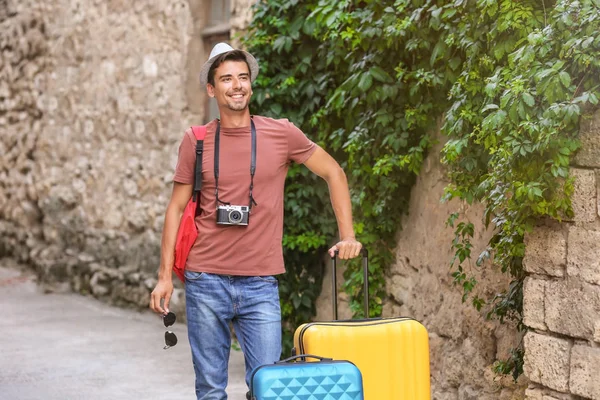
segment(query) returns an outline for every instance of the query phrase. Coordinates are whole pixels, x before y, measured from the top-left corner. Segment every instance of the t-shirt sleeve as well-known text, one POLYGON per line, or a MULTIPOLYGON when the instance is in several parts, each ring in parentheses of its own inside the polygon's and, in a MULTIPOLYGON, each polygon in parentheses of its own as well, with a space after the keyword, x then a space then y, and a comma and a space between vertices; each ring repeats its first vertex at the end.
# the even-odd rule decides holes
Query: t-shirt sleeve
POLYGON ((288 141, 288 158, 296 163, 301 164, 308 160, 317 148, 317 145, 313 142, 299 129, 293 123, 289 122, 288 141))
POLYGON ((193 184, 195 164, 195 138, 189 128, 183 138, 179 147, 178 155, 178 159, 173 180, 175 182, 186 184, 193 184))

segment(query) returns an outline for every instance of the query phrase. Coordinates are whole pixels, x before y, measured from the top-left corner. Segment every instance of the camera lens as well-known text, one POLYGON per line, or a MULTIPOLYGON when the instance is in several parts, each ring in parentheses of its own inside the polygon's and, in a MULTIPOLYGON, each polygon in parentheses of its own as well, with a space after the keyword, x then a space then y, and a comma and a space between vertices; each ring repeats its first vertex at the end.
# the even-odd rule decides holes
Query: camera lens
POLYGON ((242 214, 241 212, 237 210, 234 210, 229 213, 229 221, 232 223, 239 223, 242 219, 242 214))

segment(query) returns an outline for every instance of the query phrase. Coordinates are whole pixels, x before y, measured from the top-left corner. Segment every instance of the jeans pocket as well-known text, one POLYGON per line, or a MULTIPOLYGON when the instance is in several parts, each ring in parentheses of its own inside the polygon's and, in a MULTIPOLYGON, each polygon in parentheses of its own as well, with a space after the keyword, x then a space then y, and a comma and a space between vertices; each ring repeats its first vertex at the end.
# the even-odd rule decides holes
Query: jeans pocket
POLYGON ((205 273, 204 272, 200 272, 185 270, 184 275, 186 281, 196 281, 200 280, 204 277, 205 273))
POLYGON ((278 281, 276 277, 271 275, 269 276, 257 276, 258 279, 264 282, 275 284, 278 284, 278 281))

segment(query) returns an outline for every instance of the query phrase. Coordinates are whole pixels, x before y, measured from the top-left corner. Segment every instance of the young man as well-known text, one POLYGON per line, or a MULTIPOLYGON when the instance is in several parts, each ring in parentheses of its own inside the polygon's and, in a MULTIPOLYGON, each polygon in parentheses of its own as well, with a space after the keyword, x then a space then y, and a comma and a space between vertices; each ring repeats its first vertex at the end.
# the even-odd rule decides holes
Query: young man
MULTIPOLYGON (((286 119, 277 120, 251 115, 248 106, 252 93, 251 83, 258 73, 258 65, 254 57, 245 51, 235 50, 225 43, 219 43, 213 49, 200 74, 201 85, 206 87, 209 96, 216 99, 221 119, 212 121, 207 126, 202 165, 201 213, 196 219, 198 237, 187 259, 185 275, 186 308, 188 332, 196 378, 196 395, 198 400, 226 400, 227 370, 231 342, 229 326, 232 322, 245 357, 247 385, 254 367, 278 361, 281 355, 281 319, 277 275, 285 272, 282 247, 284 182, 290 161, 301 163, 328 182, 333 207, 337 220, 341 240, 329 250, 331 256, 338 249, 341 260, 359 256, 361 245, 354 237, 350 198, 346 176, 337 162, 286 119)), ((173 289, 172 272, 174 249, 180 218, 192 192, 196 140, 190 128, 186 133, 180 146, 171 199, 166 212, 162 241, 162 252, 158 283, 151 295, 150 306, 157 313, 166 314, 173 289)))

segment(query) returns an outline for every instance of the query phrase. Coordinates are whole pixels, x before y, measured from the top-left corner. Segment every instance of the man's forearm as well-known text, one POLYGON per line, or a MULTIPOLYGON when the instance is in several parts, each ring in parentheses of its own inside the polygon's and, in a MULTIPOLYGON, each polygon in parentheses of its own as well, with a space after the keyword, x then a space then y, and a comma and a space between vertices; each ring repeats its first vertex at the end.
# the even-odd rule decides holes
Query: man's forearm
POLYGON ((338 225, 339 232, 341 240, 352 238, 355 238, 355 235, 352 223, 352 207, 346 175, 340 167, 337 172, 330 177, 327 181, 329 188, 331 201, 338 225))
POLYGON ((161 244, 161 261, 158 276, 159 280, 164 279, 170 280, 172 276, 172 271, 174 263, 174 253, 176 240, 182 213, 177 207, 169 206, 165 214, 165 221, 163 229, 161 244))

